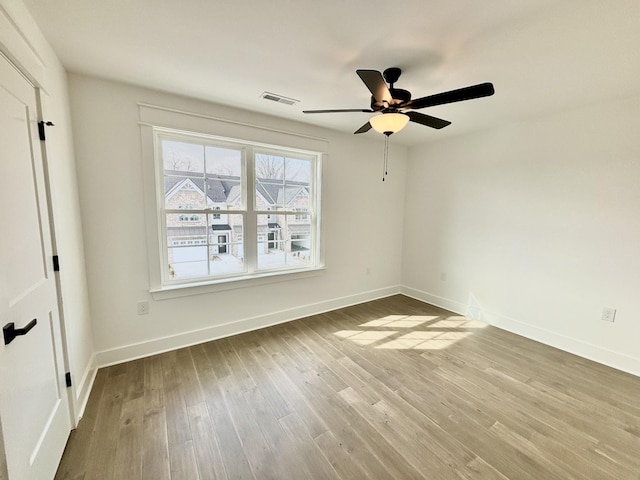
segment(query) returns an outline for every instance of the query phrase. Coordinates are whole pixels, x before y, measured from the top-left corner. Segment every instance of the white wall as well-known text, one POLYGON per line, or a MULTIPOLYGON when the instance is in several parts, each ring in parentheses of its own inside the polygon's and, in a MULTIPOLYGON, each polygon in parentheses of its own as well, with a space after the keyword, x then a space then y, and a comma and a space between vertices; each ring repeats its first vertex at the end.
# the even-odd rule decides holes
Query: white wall
POLYGON ((107 364, 237 332, 395 293, 399 290, 400 279, 406 148, 392 146, 389 178, 381 182, 383 137, 370 135, 358 137, 137 87, 79 75, 70 75, 71 102, 95 347, 99 364, 107 364), (322 211, 327 270, 317 277, 172 299, 155 300, 150 296, 146 244, 140 134, 137 101, 328 139, 330 156, 325 164, 322 211), (136 302, 150 300, 150 315, 140 316, 136 312, 136 302))
POLYGON ((95 371, 88 295, 84 263, 84 250, 81 225, 68 98, 66 73, 50 46, 44 38, 21 1, 0 0, 0 20, 2 24, 0 39, 0 49, 23 70, 37 86, 41 87, 43 119, 54 122, 55 127, 48 127, 45 152, 50 180, 51 204, 53 212, 54 238, 61 265, 60 280, 60 291, 63 301, 61 316, 64 320, 65 339, 67 348, 67 363, 73 379, 72 395, 76 418, 80 413, 87 399, 95 371))
POLYGON ((403 291, 426 301, 481 318, 493 324, 635 374, 640 374, 640 190, 640 95, 600 103, 462 137, 455 137, 411 150, 407 174, 403 268, 403 291), (617 308, 615 323, 600 321, 602 306, 617 308))

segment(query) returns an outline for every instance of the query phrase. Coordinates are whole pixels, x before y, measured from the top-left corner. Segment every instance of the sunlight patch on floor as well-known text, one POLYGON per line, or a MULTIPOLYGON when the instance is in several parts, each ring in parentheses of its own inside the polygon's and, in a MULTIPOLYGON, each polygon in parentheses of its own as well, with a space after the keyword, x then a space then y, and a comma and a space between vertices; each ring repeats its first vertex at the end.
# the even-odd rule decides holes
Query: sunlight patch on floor
POLYGON ((439 318, 438 316, 400 315, 391 315, 375 320, 359 325, 361 327, 374 327, 397 328, 408 328, 415 327, 429 321, 439 318))
POLYGON ((441 320, 433 324, 429 325, 429 328, 471 328, 476 329, 483 328, 487 325, 482 322, 463 317, 450 317, 446 319, 441 320))
POLYGON ((472 334, 472 332, 434 332, 412 332, 378 346, 375 348, 384 349, 403 349, 426 350, 440 350, 448 347, 460 340, 472 334))
POLYGON ((396 331, 377 331, 373 330, 369 331, 353 330, 345 330, 343 331, 335 332, 335 335, 342 338, 346 338, 360 345, 368 345, 384 339, 397 333, 396 331))
POLYGON ((487 327, 485 323, 462 316, 451 316, 443 318, 439 316, 417 315, 389 315, 382 318, 370 321, 358 326, 363 330, 344 330, 333 333, 338 337, 346 339, 363 346, 379 343, 374 348, 392 350, 442 350, 471 335, 477 330, 487 327), (386 330, 387 328, 402 329, 418 329, 408 332, 404 332, 396 330, 386 330))

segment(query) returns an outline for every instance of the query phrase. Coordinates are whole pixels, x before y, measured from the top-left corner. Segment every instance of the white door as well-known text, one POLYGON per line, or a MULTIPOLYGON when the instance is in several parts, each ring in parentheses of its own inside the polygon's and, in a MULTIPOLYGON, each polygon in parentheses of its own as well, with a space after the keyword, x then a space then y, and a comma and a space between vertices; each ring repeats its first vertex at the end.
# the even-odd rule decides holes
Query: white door
POLYGON ((37 127, 37 103, 35 89, 4 57, 0 56, 0 325, 5 326, 12 322, 19 331, 35 321, 35 326, 24 335, 17 336, 11 343, 5 345, 4 334, 0 339, 0 414, 9 480, 47 480, 53 478, 70 432, 70 414, 65 386, 61 332, 52 260, 51 233, 49 225, 44 173, 37 127))

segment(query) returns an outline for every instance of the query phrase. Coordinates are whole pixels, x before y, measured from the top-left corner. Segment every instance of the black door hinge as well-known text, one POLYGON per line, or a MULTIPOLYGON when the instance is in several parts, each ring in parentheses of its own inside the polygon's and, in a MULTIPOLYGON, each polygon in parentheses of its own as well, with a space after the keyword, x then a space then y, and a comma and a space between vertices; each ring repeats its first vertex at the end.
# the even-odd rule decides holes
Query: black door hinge
POLYGON ((70 372, 66 372, 65 375, 65 380, 67 389, 68 388, 72 386, 71 374, 70 372))
POLYGON ((54 255, 53 258, 53 270, 57 272, 60 271, 59 259, 58 255, 54 255))
POLYGON ((47 121, 39 121, 38 124, 39 137, 41 141, 45 141, 46 140, 45 131, 45 126, 54 126, 53 122, 47 121))

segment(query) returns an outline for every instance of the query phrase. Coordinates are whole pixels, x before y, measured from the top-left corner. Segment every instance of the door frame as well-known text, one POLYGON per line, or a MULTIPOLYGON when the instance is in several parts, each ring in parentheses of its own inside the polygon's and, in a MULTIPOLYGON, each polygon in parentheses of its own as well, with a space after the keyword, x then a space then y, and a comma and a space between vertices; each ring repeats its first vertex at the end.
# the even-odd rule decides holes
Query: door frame
MULTIPOLYGON (((52 256, 58 258, 58 250, 55 223, 53 212, 49 170, 48 152, 46 146, 46 140, 39 143, 43 169, 48 221, 50 231, 52 256)), ((58 315, 60 326, 61 343, 62 347, 61 355, 65 372, 70 372, 70 364, 67 345, 66 333, 61 283, 60 275, 59 271, 54 271, 58 315)), ((76 428, 78 419, 76 401, 73 391, 68 384, 66 391, 68 402, 70 420, 72 429, 76 428)), ((30 82, 33 86, 36 94, 37 112, 39 121, 43 121, 44 117, 42 106, 42 89, 38 86, 30 82)))

